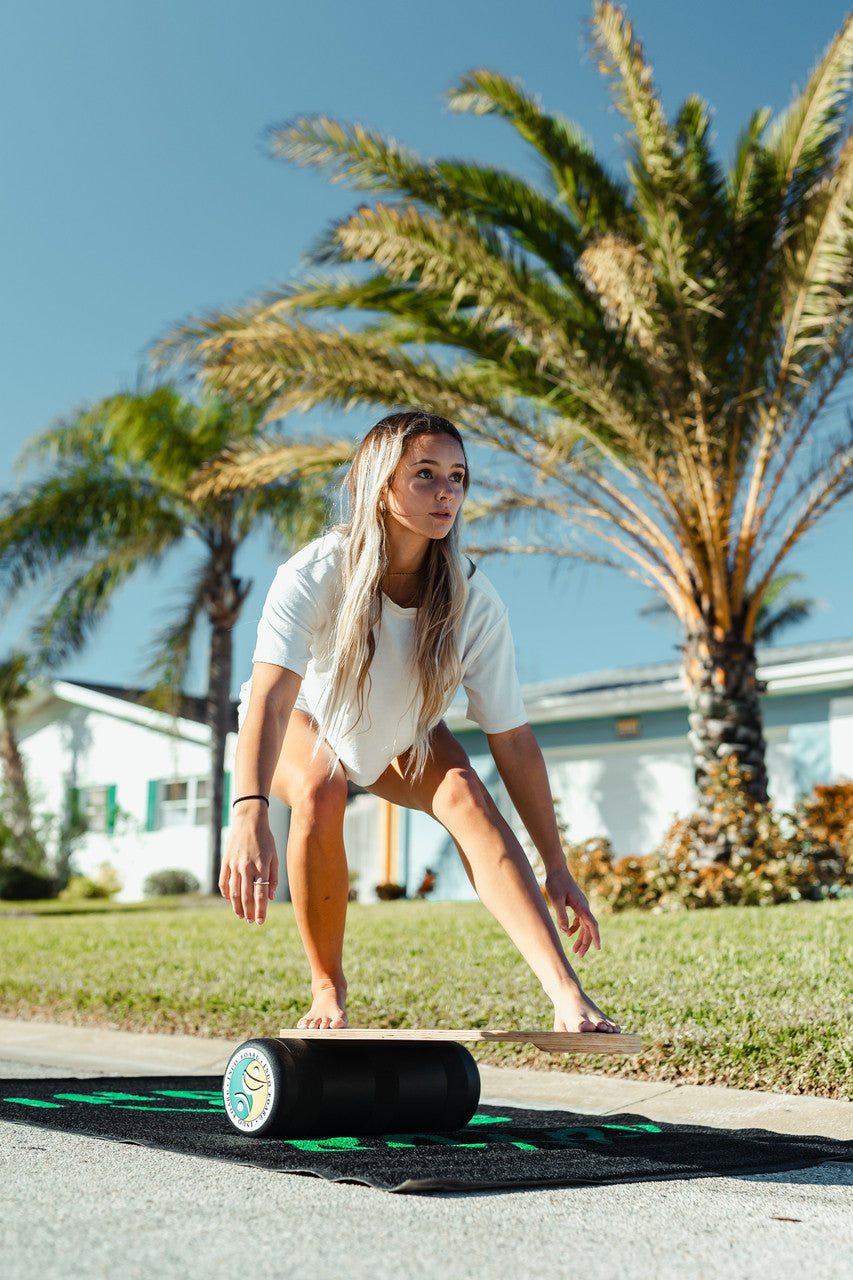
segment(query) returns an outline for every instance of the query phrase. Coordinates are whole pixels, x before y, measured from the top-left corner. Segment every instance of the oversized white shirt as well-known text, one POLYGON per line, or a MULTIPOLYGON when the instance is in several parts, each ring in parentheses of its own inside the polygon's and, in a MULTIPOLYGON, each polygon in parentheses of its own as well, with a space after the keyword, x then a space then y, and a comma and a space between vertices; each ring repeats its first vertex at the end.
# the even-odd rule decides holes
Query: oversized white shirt
MULTIPOLYGON (((320 720, 331 677, 330 641, 343 561, 341 535, 334 531, 312 542, 279 568, 266 599, 259 625, 253 660, 288 668, 304 678, 295 706, 320 720)), ((355 708, 347 726, 329 731, 329 741, 349 777, 359 785, 370 786, 414 740, 420 698, 413 658, 417 608, 402 608, 383 594, 381 617, 374 630, 376 647, 365 686, 364 713, 354 727, 355 708)), ((467 716, 491 735, 519 727, 527 721, 516 670, 514 650, 506 609, 492 585, 478 568, 469 580, 469 594, 456 636, 461 665, 461 682, 468 699, 467 716)), ((251 685, 249 680, 241 689, 241 724, 247 707, 251 685)), ((457 690, 452 688, 447 695, 445 712, 457 690)))

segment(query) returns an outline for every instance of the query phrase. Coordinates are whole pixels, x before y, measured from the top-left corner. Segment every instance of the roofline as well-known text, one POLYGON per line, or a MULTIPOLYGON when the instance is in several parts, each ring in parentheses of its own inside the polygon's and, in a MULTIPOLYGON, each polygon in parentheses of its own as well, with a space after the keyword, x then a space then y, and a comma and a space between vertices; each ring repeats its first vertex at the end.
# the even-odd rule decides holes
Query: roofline
MULTIPOLYGON (((558 721, 604 718, 642 712, 687 708, 687 698, 679 661, 608 669, 581 676, 523 685, 522 694, 531 723, 541 724, 558 721)), ((758 677, 768 685, 764 698, 853 686, 853 638, 843 640, 787 646, 766 646, 758 649, 758 677)), ((59 699, 195 742, 209 744, 212 738, 209 726, 184 717, 178 717, 65 680, 53 680, 47 687, 59 699)), ((449 727, 458 731, 475 727, 466 717, 464 695, 445 714, 449 727)))
POLYGON ((62 680, 52 680, 48 686, 54 695, 63 701, 138 724, 144 727, 202 744, 210 744, 211 730, 207 725, 182 717, 177 717, 140 704, 89 689, 85 686, 62 680))
MULTIPOLYGON (((687 698, 679 661, 610 669, 582 676, 523 685, 522 694, 531 724, 542 724, 556 721, 603 718, 653 711, 688 708, 687 698)), ((769 685, 763 698, 853 686, 853 639, 817 644, 779 647, 765 646, 758 651, 758 678, 769 685)), ((452 706, 446 717, 450 728, 460 730, 474 727, 466 717, 464 697, 452 706)))

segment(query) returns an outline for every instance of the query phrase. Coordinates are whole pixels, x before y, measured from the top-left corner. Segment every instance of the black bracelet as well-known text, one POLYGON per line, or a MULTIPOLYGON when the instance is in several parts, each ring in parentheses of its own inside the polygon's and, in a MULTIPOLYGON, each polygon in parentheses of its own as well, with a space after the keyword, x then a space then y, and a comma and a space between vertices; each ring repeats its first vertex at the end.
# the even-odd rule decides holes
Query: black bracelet
POLYGON ((269 799, 264 795, 259 794, 257 795, 245 795, 239 797, 232 802, 232 808, 242 801, 255 799, 264 801, 269 809, 269 799))

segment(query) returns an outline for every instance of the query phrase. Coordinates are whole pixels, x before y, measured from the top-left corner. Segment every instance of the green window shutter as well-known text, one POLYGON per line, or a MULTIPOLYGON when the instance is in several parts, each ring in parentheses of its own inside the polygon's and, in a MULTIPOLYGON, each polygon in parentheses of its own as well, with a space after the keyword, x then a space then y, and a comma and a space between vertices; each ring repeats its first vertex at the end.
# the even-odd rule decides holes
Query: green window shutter
POLYGON ((151 832, 156 829, 157 817, 157 804, 158 784, 158 780, 151 780, 148 784, 148 799, 147 810, 146 831, 151 832))
POLYGON ((107 787, 106 804, 106 811, 105 830, 107 834, 113 834, 115 830, 115 826, 117 811, 116 794, 117 786, 113 784, 107 787))
POLYGON ((76 825, 80 819, 80 789, 77 787, 69 787, 67 794, 68 816, 70 825, 76 825))
POLYGON ((229 826, 230 809, 231 775, 227 770, 224 774, 223 785, 223 798, 222 821, 222 826, 225 827, 229 826))

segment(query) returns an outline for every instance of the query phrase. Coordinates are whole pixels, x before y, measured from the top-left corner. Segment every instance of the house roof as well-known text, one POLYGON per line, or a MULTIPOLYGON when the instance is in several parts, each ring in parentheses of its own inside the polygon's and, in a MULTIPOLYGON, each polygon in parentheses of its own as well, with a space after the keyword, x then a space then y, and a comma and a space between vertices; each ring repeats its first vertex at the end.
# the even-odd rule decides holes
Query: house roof
MULTIPOLYGON (((148 708, 148 690, 79 681, 65 681, 64 683, 148 708)), ((206 725, 206 699, 201 696, 183 694, 180 699, 179 710, 180 718, 206 725)), ((236 732, 238 727, 237 718, 238 703, 232 700, 228 728, 228 732, 236 732)))
MULTIPOLYGON (((607 669, 585 675, 523 685, 522 692, 531 723, 592 718, 685 707, 687 700, 679 661, 607 669)), ((852 639, 787 646, 769 646, 758 649, 758 677, 767 683, 766 697, 777 695, 853 686, 853 643, 852 639)), ((465 715, 465 695, 455 701, 447 717, 450 728, 460 729, 472 727, 465 715)))
MULTIPOLYGON (((586 719, 686 707, 687 701, 679 661, 612 668, 579 676, 524 685, 522 692, 531 723, 586 719)), ((766 697, 853 687, 853 638, 841 640, 786 646, 769 646, 758 649, 758 675, 767 685, 766 697)), ((209 741, 209 730, 205 722, 205 698, 185 695, 178 720, 144 704, 145 690, 75 681, 53 681, 40 700, 53 696, 117 715, 117 704, 125 704, 126 717, 152 727, 200 741, 209 741)), ((446 716, 450 728, 458 730, 473 728, 466 716, 466 700, 463 692, 454 702, 446 716)), ((232 701, 229 732, 237 732, 237 703, 232 701)))
MULTIPOLYGON (((37 721, 46 713, 49 718, 51 704, 62 703, 75 705, 135 723, 153 730, 204 744, 210 742, 210 730, 205 722, 203 698, 184 697, 178 717, 149 707, 144 700, 145 691, 116 686, 64 680, 55 680, 43 685, 35 685, 21 712, 21 725, 23 729, 27 721, 37 721)), ((229 732, 237 732, 237 706, 232 702, 229 732)))

